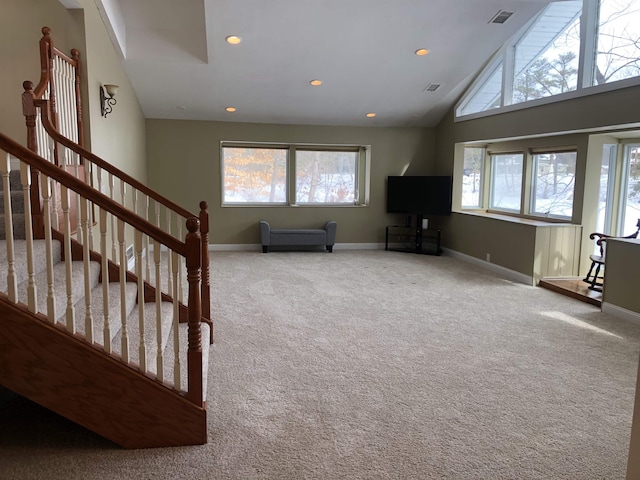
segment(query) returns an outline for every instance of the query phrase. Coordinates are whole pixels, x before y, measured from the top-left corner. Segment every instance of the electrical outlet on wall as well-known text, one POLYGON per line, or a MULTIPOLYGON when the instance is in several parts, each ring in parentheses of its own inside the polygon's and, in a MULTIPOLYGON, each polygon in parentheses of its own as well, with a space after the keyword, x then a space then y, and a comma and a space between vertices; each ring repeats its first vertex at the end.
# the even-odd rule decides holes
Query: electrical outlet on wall
POLYGON ((490 253, 486 253, 486 262, 490 263, 491 261, 491 255, 490 253))

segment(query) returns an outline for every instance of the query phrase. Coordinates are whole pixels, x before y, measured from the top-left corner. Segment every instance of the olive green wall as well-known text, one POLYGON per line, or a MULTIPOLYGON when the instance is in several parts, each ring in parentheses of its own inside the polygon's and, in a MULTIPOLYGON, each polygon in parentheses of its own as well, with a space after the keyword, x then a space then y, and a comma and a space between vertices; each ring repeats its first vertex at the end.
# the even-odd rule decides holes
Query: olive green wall
POLYGON ((640 476, 640 395, 640 373, 640 361, 639 363, 638 375, 636 385, 636 391, 631 435, 627 467, 626 480, 637 480, 640 476))
POLYGON ((611 240, 607 242, 606 261, 606 283, 603 294, 603 302, 633 312, 640 312, 640 295, 638 295, 638 272, 640 272, 640 240, 611 240))
POLYGON ((144 183, 146 183, 146 144, 145 119, 141 108, 123 66, 122 60, 114 48, 105 26, 93 0, 79 0, 83 7, 84 27, 86 34, 85 51, 82 52, 86 70, 83 94, 84 110, 88 116, 89 135, 87 140, 92 152, 144 183), (101 116, 100 107, 99 90, 100 84, 115 84, 120 86, 116 96, 117 103, 110 114, 105 118, 101 116))
POLYGON ((57 35, 55 39, 59 48, 68 51, 67 32, 70 19, 66 9, 58 1, 30 0, 0 0, 0 59, 3 66, 0 71, 0 132, 26 146, 26 130, 24 117, 22 111, 21 95, 23 91, 22 83, 28 79, 37 85, 40 77, 39 41, 42 35, 40 30, 44 26, 49 26, 57 35))
POLYGON ((29 80, 37 84, 40 78, 39 42, 43 25, 51 28, 54 45, 67 54, 72 48, 79 49, 83 80, 82 84, 83 106, 87 146, 95 153, 142 181, 146 181, 145 121, 139 104, 124 70, 121 60, 116 53, 93 0, 78 0, 83 8, 67 10, 56 0, 0 0, 0 58, 5 68, 0 70, 0 131, 22 144, 26 145, 26 129, 21 105, 22 81, 29 80), (118 103, 108 118, 101 118, 99 100, 99 86, 101 82, 119 84, 118 103))
POLYGON ((375 128, 278 125, 148 119, 147 125, 148 179, 150 186, 180 205, 195 212, 201 200, 208 201, 211 221, 210 244, 259 244, 258 220, 266 219, 275 227, 319 227, 329 219, 338 221, 337 243, 383 243, 385 225, 404 222, 402 216, 386 214, 386 176, 405 173, 415 175, 433 173, 434 129, 412 128, 375 128), (328 144, 371 145, 370 203, 365 207, 221 207, 220 141, 274 142, 328 144))
MULTIPOLYGON (((627 88, 460 122, 454 122, 454 108, 450 111, 436 129, 436 161, 434 171, 440 174, 449 175, 454 173, 454 168, 462 168, 454 160, 456 145, 465 142, 491 142, 491 148, 497 150, 573 145, 577 147, 576 185, 575 189, 576 201, 572 223, 583 224, 584 248, 589 246, 588 234, 595 229, 595 214, 583 215, 583 206, 593 210, 593 188, 599 188, 598 174, 600 166, 602 142, 593 142, 589 151, 591 134, 585 132, 579 133, 567 133, 586 129, 601 130, 622 125, 637 127, 640 123, 640 113, 632 100, 640 95, 640 86, 627 88)), ((438 219, 443 235, 444 246, 461 253, 484 260, 486 251, 479 247, 477 237, 489 239, 481 245, 486 248, 494 241, 495 249, 500 250, 500 257, 492 256, 491 262, 527 275, 533 271, 535 259, 530 253, 533 229, 524 227, 520 223, 480 217, 460 213, 438 219)))

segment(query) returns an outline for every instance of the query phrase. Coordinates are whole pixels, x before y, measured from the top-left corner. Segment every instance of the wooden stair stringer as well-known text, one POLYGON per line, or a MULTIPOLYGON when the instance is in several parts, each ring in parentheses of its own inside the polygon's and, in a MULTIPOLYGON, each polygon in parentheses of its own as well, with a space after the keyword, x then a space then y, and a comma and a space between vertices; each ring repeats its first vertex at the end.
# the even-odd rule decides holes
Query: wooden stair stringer
POLYGON ((126 448, 145 448, 204 444, 207 440, 206 410, 188 401, 183 394, 164 385, 127 365, 100 349, 47 322, 44 315, 30 313, 24 305, 11 303, 4 294, 0 293, 0 384, 9 389, 126 448))

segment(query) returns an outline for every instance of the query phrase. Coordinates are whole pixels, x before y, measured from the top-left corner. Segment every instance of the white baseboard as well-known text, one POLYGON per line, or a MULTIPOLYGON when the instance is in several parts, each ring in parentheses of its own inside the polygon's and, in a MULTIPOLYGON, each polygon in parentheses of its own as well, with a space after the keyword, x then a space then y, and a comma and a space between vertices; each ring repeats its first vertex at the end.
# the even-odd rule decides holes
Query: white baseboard
POLYGON ((262 251, 262 246, 259 244, 209 244, 208 249, 210 251, 262 251))
POLYGON ((533 277, 512 270, 505 267, 481 260, 475 257, 458 252, 447 248, 443 248, 443 252, 445 255, 453 257, 491 271, 509 280, 528 285, 534 285, 533 277))
POLYGON ((640 313, 635 312, 609 303, 603 302, 601 308, 603 313, 606 313, 616 317, 635 324, 640 326, 640 313))
MULTIPOLYGON (((209 244, 209 251, 262 251, 262 244, 209 244)), ((334 245, 333 250, 379 250, 384 249, 384 244, 380 243, 338 243, 334 245)))

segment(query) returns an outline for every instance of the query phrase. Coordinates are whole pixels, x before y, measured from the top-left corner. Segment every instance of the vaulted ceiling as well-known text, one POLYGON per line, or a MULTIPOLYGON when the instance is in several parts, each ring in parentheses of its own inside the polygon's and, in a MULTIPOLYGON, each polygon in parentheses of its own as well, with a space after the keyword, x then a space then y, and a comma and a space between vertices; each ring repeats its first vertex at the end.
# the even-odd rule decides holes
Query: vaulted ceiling
POLYGON ((96 0, 115 45, 123 55, 125 67, 146 116, 150 118, 185 119, 312 125, 371 126, 436 126, 489 58, 512 35, 549 3, 545 0, 141 0, 96 0), (491 22, 498 12, 514 12, 504 24, 491 22), (241 36, 242 43, 233 46, 224 40, 230 35, 241 36), (419 56, 414 53, 421 48, 430 50, 427 55, 419 56), (309 84, 314 78, 323 81, 319 87, 309 84), (226 107, 236 107, 235 113, 225 112, 226 107), (366 113, 376 113, 374 118, 365 117, 366 113))

